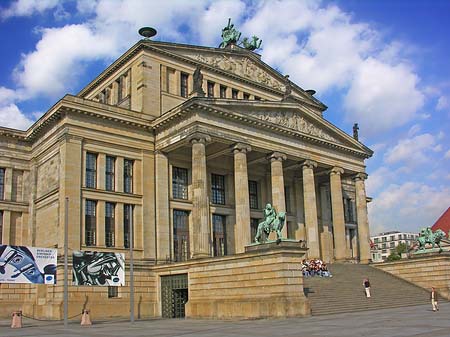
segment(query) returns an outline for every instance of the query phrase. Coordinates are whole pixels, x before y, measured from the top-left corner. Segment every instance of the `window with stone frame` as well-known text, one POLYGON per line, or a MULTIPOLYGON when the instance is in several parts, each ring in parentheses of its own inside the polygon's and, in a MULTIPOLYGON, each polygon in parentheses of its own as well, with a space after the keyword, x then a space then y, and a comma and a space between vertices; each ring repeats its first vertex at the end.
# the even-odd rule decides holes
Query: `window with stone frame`
POLYGON ((188 198, 188 170, 185 168, 173 167, 172 170, 172 190, 173 198, 176 199, 182 199, 187 200, 188 198))
POLYGON ((214 214, 212 215, 213 231, 213 252, 214 256, 223 256, 227 255, 226 234, 226 217, 222 215, 214 214))
POLYGON ((226 98, 226 95, 227 87, 223 85, 220 85, 220 98, 226 98))
POLYGON ((132 228, 133 214, 133 205, 129 204, 124 204, 123 211, 123 232, 124 238, 123 236, 124 242, 124 248, 130 248, 130 228, 132 228))
POLYGON ((213 174, 212 173, 211 178, 212 200, 210 201, 214 204, 219 204, 224 205, 225 203, 225 176, 221 175, 213 174))
POLYGON ((232 89, 232 99, 238 99, 238 90, 234 89, 232 89))
POLYGON ((210 81, 209 81, 207 83, 207 97, 213 98, 214 96, 214 91, 215 83, 210 81))
POLYGON ((285 202, 286 212, 291 212, 291 201, 290 192, 290 188, 289 186, 285 186, 284 188, 285 198, 285 202))
POLYGON ((5 177, 5 168, 0 168, 0 200, 4 200, 4 195, 5 177))
POLYGON ((88 152, 86 154, 86 163, 85 182, 85 186, 88 188, 96 188, 97 180, 97 154, 88 152))
POLYGON ((248 184, 249 192, 249 204, 251 209, 258 209, 258 185, 256 181, 249 180, 248 184))
POLYGON ((117 298, 119 297, 118 293, 119 287, 115 286, 108 286, 108 298, 117 298))
POLYGON ((3 233, 3 212, 4 211, 0 210, 0 244, 4 243, 2 241, 3 235, 2 237, 3 233))
POLYGON ((173 209, 173 238, 174 260, 175 262, 188 260, 190 258, 189 235, 189 212, 184 210, 179 210, 173 209))
POLYGON ((249 100, 250 98, 250 94, 246 93, 243 93, 243 99, 245 100, 249 100))
POLYGON ((115 189, 115 164, 116 158, 111 156, 106 156, 105 175, 105 189, 109 191, 114 191, 115 189))
POLYGON ((108 247, 114 247, 115 245, 115 205, 114 203, 106 202, 105 205, 105 246, 108 247))
POLYGON ((134 162, 133 160, 125 159, 124 162, 124 192, 127 193, 133 193, 133 166, 134 162))
POLYGON ((85 203, 85 245, 88 246, 95 246, 96 244, 96 212, 97 202, 93 200, 86 200, 85 203))
POLYGON ((252 243, 253 241, 256 236, 257 231, 259 223, 262 221, 260 220, 262 219, 252 218, 250 220, 251 238, 252 243))
POLYGON ((180 95, 183 97, 187 98, 188 96, 188 74, 181 72, 180 75, 180 95))
POLYGON ((344 197, 343 201, 344 205, 344 215, 345 223, 356 223, 354 215, 354 204, 353 199, 344 197))

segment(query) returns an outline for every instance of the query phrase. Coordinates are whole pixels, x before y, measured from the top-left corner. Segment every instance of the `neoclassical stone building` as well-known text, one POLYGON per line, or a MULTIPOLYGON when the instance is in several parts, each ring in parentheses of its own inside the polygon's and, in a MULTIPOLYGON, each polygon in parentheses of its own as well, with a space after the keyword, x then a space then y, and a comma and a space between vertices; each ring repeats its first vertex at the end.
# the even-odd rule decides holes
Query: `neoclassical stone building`
MULTIPOLYGON (((128 254, 130 244, 129 229, 133 224, 137 288, 142 316, 164 315, 163 275, 188 275, 189 293, 187 316, 202 317, 195 301, 201 302, 201 284, 194 276, 221 262, 231 270, 248 258, 245 247, 251 244, 258 224, 263 218, 262 210, 268 202, 287 215, 283 236, 296 241, 306 241, 308 258, 320 258, 326 261, 356 260, 366 264, 370 260, 369 232, 364 181, 366 177, 364 160, 373 155, 371 150, 326 120, 324 114, 327 107, 313 96, 313 91, 303 89, 263 62, 258 54, 233 45, 226 48, 213 48, 145 40, 139 41, 76 95, 65 95, 26 131, 0 128, 0 243, 41 247, 56 247, 63 253, 64 239, 65 198, 69 198, 69 250, 113 251, 128 254)), ((11 309, 19 299, 26 304, 24 308, 41 317, 61 317, 61 286, 22 286, 0 285, 2 303, 9 303, 11 309), (53 309, 40 308, 44 303, 53 309)), ((127 288, 106 289, 99 287, 76 289, 71 287, 71 311, 78 312, 87 299, 107 316, 127 315, 128 309, 110 303, 127 303, 127 288)), ((233 297, 231 289, 226 298, 232 302, 233 297)), ((216 281, 208 274, 209 285, 216 281)), ((208 291, 211 303, 215 295, 208 291)), ((289 253, 280 259, 291 259, 289 253)))

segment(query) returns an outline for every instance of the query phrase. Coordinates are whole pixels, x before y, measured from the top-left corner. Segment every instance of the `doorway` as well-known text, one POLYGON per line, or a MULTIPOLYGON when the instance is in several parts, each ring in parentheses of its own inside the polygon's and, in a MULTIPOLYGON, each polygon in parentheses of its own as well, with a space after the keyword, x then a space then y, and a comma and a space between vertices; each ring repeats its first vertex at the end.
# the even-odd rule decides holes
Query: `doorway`
POLYGON ((188 300, 188 274, 179 274, 177 275, 161 276, 161 291, 162 313, 162 318, 185 318, 185 305, 188 300))

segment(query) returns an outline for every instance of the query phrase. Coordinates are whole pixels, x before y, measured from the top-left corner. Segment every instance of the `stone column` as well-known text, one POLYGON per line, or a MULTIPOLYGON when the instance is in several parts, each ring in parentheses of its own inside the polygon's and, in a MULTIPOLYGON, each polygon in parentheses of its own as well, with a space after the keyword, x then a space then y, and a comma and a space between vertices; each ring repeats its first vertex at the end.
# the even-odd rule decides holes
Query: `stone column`
POLYGON ((4 182, 4 200, 9 201, 13 200, 12 199, 13 179, 13 169, 11 168, 7 168, 5 169, 4 182))
POLYGON ((156 195, 156 222, 157 244, 157 259, 158 263, 164 263, 171 255, 170 228, 169 205, 169 168, 168 159, 166 155, 160 151, 156 151, 155 156, 155 175, 156 177, 155 181, 156 195))
MULTIPOLYGON (((277 212, 286 212, 285 195, 284 179, 283 170, 283 161, 287 158, 285 154, 278 152, 273 152, 269 157, 271 168, 271 176, 272 198, 272 202, 277 212)), ((287 222, 286 220, 282 232, 282 237, 287 239, 287 222)))
POLYGON ((346 254, 346 248, 345 225, 343 202, 341 179, 341 174, 345 173, 342 168, 338 167, 333 167, 330 173, 330 189, 331 193, 332 215, 334 233, 335 259, 339 261, 345 260, 346 254))
POLYGON ((304 201, 305 222, 308 252, 308 258, 320 258, 319 237, 316 198, 314 175, 313 169, 317 167, 317 163, 311 160, 306 160, 302 163, 303 179, 304 201))
POLYGON ((366 196, 364 180, 367 178, 367 174, 362 172, 357 174, 354 178, 355 184, 356 203, 357 215, 358 234, 359 244, 359 255, 360 263, 367 264, 370 259, 370 237, 368 221, 367 208, 366 196))
POLYGON ((193 230, 192 236, 193 242, 192 258, 202 258, 210 256, 210 243, 209 212, 207 185, 206 156, 205 150, 207 142, 211 140, 208 135, 198 133, 191 137, 192 151, 192 175, 193 197, 193 208, 192 212, 193 230))
POLYGON ((247 152, 251 151, 251 147, 249 145, 238 143, 232 147, 234 158, 234 169, 235 191, 235 208, 236 216, 235 239, 235 253, 244 253, 245 249, 245 245, 251 244, 250 221, 249 190, 248 189, 247 152))

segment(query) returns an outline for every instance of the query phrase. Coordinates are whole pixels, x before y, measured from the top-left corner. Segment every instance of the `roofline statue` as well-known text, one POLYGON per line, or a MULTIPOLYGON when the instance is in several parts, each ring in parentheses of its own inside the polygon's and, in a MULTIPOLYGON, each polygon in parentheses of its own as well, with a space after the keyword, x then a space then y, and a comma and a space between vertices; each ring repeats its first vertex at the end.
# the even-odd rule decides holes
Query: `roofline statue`
MULTIPOLYGON (((219 46, 219 48, 225 48, 232 45, 237 45, 241 36, 241 32, 238 31, 231 22, 231 18, 229 18, 227 26, 222 29, 222 35, 221 33, 222 41, 219 46)), ((256 36, 252 36, 251 38, 246 37, 238 44, 243 48, 250 51, 253 51, 260 48, 263 41, 256 36)))

